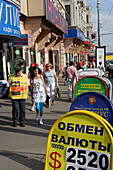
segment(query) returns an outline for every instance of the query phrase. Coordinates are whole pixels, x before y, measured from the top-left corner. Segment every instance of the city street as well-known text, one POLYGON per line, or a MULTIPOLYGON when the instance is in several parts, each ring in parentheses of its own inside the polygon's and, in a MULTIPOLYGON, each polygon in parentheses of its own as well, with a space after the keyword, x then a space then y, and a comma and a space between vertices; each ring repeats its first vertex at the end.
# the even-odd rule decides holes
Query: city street
MULTIPOLYGON (((0 99, 0 164, 1 162, 0 169, 3 170, 21 170, 19 169, 26 170, 31 170, 29 169, 38 170, 42 170, 44 169, 44 165, 46 152, 46 144, 49 131, 56 120, 57 119, 65 113, 68 112, 71 104, 72 103, 68 101, 67 96, 68 98, 67 91, 67 86, 64 86, 64 79, 61 78, 63 77, 59 77, 59 82, 61 94, 61 99, 56 99, 56 105, 49 108, 44 107, 44 125, 39 125, 37 121, 35 119, 36 113, 31 111, 30 112, 31 106, 31 99, 29 98, 26 103, 26 126, 24 127, 20 127, 19 125, 16 127, 12 127, 12 115, 11 110, 12 108, 10 99, 0 99)), ((108 77, 108 74, 105 74, 106 77, 108 77)), ((112 79, 111 81, 113 85, 113 83, 112 79)))
POLYGON ((64 82, 63 81, 65 80, 60 77, 59 78, 59 82, 61 93, 61 99, 56 99, 56 105, 49 108, 44 107, 44 125, 38 125, 37 121, 35 119, 36 113, 31 111, 30 112, 31 106, 31 99, 29 98, 26 103, 26 126, 24 127, 20 127, 19 125, 16 127, 12 127, 12 110, 11 103, 10 99, 0 99, 0 169, 3 170, 21 170, 19 169, 26 170, 32 169, 35 170, 43 170, 44 168, 45 157, 46 151, 46 144, 49 131, 51 127, 56 120, 57 119, 65 113, 68 112, 71 104, 72 103, 68 101, 67 96, 68 98, 67 91, 67 86, 63 86, 64 82))

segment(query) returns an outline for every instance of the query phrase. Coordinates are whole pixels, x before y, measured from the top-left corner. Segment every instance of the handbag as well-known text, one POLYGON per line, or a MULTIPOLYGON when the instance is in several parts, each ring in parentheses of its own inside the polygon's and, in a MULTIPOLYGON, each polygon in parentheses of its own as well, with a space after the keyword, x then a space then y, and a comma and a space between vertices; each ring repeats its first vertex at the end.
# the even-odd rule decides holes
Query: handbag
POLYGON ((60 91, 58 87, 57 88, 57 92, 59 99, 61 96, 60 91))
POLYGON ((46 99, 46 103, 48 107, 49 105, 49 100, 50 98, 47 94, 46 99))

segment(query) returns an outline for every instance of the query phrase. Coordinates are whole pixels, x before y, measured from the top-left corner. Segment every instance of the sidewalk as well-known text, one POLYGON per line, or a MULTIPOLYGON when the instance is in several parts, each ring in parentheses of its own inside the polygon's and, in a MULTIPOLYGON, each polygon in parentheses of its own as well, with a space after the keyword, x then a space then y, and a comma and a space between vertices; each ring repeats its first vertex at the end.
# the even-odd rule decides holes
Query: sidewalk
POLYGON ((35 112, 30 111, 31 107, 31 102, 30 98, 27 100, 26 105, 26 126, 24 127, 20 127, 19 125, 16 127, 12 127, 12 108, 10 99, 0 99, 0 169, 3 170, 21 170, 19 169, 26 170, 31 170, 29 169, 38 170, 43 170, 44 168, 45 157, 46 151, 46 144, 49 131, 56 120, 65 113, 68 112, 71 104, 68 100, 67 90, 67 86, 63 86, 65 80, 60 77, 59 78, 59 85, 61 93, 61 99, 56 99, 56 101, 55 105, 48 108, 44 107, 44 125, 38 125, 37 121, 35 120, 36 114, 35 112))

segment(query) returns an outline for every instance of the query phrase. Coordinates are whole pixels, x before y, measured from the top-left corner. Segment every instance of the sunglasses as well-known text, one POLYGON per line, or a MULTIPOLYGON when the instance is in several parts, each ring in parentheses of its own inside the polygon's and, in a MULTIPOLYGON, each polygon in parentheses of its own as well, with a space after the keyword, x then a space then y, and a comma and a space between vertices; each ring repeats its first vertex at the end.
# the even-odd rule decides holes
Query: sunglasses
POLYGON ((48 67, 50 66, 45 66, 48 67))

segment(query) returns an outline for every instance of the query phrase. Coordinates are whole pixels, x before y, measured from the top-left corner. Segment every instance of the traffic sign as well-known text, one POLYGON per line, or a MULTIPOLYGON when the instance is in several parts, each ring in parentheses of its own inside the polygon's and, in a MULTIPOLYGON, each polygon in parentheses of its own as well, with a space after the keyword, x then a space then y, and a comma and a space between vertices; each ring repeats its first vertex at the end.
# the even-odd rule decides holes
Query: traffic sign
POLYGON ((110 127, 109 123, 107 123, 99 116, 92 112, 81 110, 76 110, 78 111, 73 111, 66 114, 59 118, 54 124, 51 129, 48 137, 46 155, 45 170, 104 170, 102 169, 108 170, 112 170, 113 168, 113 164, 112 166, 113 160, 113 155, 112 147, 113 149, 112 132, 112 128, 108 128, 110 127))
POLYGON ((75 84, 75 86, 73 92, 73 97, 72 101, 74 101, 75 98, 79 95, 85 92, 92 91, 98 92, 102 94, 103 94, 108 97, 108 88, 106 83, 100 78, 96 76, 86 76, 82 78, 75 84))
POLYGON ((100 93, 94 92, 85 92, 87 93, 82 93, 82 94, 76 97, 72 104, 70 108, 70 111, 77 110, 86 110, 94 112, 105 119, 106 120, 113 126, 113 106, 111 101, 104 95, 100 93))

